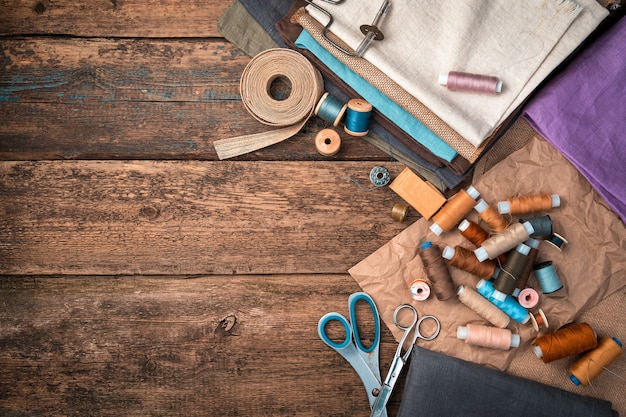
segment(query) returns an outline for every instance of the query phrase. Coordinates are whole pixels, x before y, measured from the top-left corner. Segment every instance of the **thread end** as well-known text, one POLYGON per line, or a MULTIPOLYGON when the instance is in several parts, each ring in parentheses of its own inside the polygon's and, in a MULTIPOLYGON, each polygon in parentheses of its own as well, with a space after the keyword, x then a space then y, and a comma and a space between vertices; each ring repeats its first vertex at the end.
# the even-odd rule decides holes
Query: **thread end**
POLYGON ((442 234, 443 232, 443 230, 438 224, 434 223, 430 226, 430 230, 435 234, 438 236, 442 234))
POLYGON ((482 262, 488 259, 488 255, 486 250, 482 247, 477 249, 474 252, 475 255, 480 262, 482 262))
POLYGON ((448 260, 451 260, 454 256, 456 251, 453 247, 447 246, 443 249, 442 253, 442 257, 448 260))
POLYGON ((440 73, 438 77, 438 84, 445 86, 447 86, 448 80, 448 74, 446 73, 440 73))
POLYGON ((560 196, 555 194, 553 194, 552 196, 551 194, 551 199, 552 207, 560 207, 561 202, 560 201, 560 196))
POLYGON ((498 210, 500 214, 506 214, 510 213, 510 203, 506 201, 502 201, 497 203, 498 210))
POLYGON ((483 212, 488 208, 488 204, 484 199, 480 199, 476 205, 475 204, 474 208, 478 213, 482 213, 483 212))
POLYGON ((457 331, 457 338, 462 340, 466 340, 468 336, 468 330, 466 326, 458 326, 457 331))
POLYGON ((581 384, 580 380, 575 376, 574 375, 570 375, 570 379, 576 386, 580 386, 581 384))
POLYGON ((520 345, 521 339, 520 335, 516 334, 512 334, 511 339, 510 347, 515 348, 519 347, 520 345))

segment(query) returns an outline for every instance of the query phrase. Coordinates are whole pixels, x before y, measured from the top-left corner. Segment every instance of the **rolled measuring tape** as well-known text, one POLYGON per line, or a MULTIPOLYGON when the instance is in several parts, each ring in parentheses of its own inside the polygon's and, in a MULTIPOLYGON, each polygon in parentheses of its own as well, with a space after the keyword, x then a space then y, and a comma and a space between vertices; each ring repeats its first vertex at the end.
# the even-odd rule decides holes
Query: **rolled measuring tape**
POLYGON ((280 128, 269 132, 263 132, 215 141, 214 146, 219 158, 225 159, 251 152, 282 141, 293 136, 300 131, 311 116, 324 91, 322 77, 319 71, 302 55, 296 51, 284 48, 272 48, 264 51, 256 55, 245 68, 240 79, 240 92, 243 105, 250 115, 263 124, 280 128), (289 95, 283 100, 276 99, 271 93, 272 83, 281 78, 286 79, 292 87, 289 95))

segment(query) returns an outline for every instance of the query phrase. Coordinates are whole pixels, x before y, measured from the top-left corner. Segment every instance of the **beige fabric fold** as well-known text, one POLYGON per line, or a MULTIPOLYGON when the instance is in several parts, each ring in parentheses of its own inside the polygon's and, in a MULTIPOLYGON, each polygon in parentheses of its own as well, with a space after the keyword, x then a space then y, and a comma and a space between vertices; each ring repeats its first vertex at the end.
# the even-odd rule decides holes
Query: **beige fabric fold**
MULTIPOLYGON (((313 38, 336 58, 349 68, 368 82, 420 121, 429 129, 445 142, 455 149, 459 155, 473 164, 484 150, 485 145, 478 148, 470 143, 449 126, 445 122, 422 103, 400 86, 392 79, 364 58, 346 55, 331 45, 322 35, 323 26, 303 8, 296 13, 292 19, 310 33, 313 38)), ((351 48, 329 30, 326 35, 334 42, 347 49, 351 48)))
MULTIPOLYGON (((422 7, 414 2, 392 2, 391 9, 380 25, 386 39, 372 44, 364 54, 364 58, 422 103, 476 148, 483 142, 551 71, 588 36, 609 12, 593 0, 530 0, 526 2, 463 0, 451 2, 430 2, 422 7), (503 92, 497 95, 489 95, 450 91, 437 83, 439 74, 456 71, 495 76, 504 82, 503 92)), ((364 39, 358 27, 371 22, 382 2, 376 1, 345 0, 336 6, 317 0, 314 2, 332 13, 333 21, 330 30, 353 49, 364 39)), ((328 17, 311 6, 307 6, 308 13, 324 26, 328 17)))
MULTIPOLYGON (((430 240, 441 247, 461 245, 473 250, 472 245, 455 230, 436 237, 429 229, 431 222, 421 218, 348 271, 364 291, 372 296, 383 319, 398 341, 402 334, 393 323, 393 312, 400 303, 411 303, 421 314, 433 314, 440 319, 442 327, 439 337, 431 342, 419 342, 426 348, 499 369, 506 369, 514 357, 527 351, 536 337, 577 320, 581 313, 595 305, 605 297, 626 287, 626 226, 575 168, 546 141, 537 135, 525 146, 496 165, 473 184, 488 203, 494 203, 512 196, 539 193, 560 194, 562 205, 549 213, 555 230, 570 242, 560 251, 545 242, 540 245, 537 262, 552 260, 564 288, 549 295, 540 294, 539 307, 547 316, 551 328, 536 332, 530 324, 510 323, 509 328, 521 337, 521 347, 505 351, 471 346, 456 338, 457 327, 472 323, 488 324, 484 319, 463 305, 456 298, 441 302, 434 296, 423 302, 412 301, 409 290, 410 283, 417 278, 427 278, 418 252, 421 243, 430 240)), ((450 266, 450 271, 455 284, 475 287, 479 278, 450 266)), ((598 336, 614 336, 626 341, 623 327, 617 326, 613 329, 604 329, 598 336)), ((533 273, 528 283, 540 290, 533 273)), ((481 222, 474 211, 468 218, 481 222)), ((563 369, 564 377, 567 378, 567 369, 563 369)))

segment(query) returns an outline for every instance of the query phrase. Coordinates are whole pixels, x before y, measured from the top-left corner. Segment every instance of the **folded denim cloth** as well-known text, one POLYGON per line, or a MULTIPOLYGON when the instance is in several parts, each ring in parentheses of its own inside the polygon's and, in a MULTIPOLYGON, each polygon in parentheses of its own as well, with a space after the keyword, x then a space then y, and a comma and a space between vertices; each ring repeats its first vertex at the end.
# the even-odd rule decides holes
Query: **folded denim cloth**
POLYGON ((626 158, 626 142, 624 137, 626 130, 626 42, 626 18, 622 17, 614 26, 598 38, 569 64, 566 69, 548 83, 529 103, 524 110, 524 117, 539 133, 573 164, 606 201, 609 206, 626 222, 626 185, 624 165, 626 158))
POLYGON ((616 417, 620 414, 613 410, 610 402, 580 395, 469 362, 415 346, 413 352, 400 407, 398 417, 473 417, 499 416, 516 417, 616 417))

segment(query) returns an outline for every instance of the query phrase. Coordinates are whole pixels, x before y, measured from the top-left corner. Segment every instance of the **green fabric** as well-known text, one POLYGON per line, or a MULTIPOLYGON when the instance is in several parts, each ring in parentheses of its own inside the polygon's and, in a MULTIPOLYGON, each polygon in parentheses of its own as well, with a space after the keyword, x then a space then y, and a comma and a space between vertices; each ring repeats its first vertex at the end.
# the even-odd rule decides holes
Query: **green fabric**
POLYGON ((267 49, 280 47, 267 33, 263 28, 248 12, 238 0, 234 0, 226 11, 221 17, 218 23, 218 29, 223 36, 229 41, 237 46, 250 56, 254 56, 267 49))

